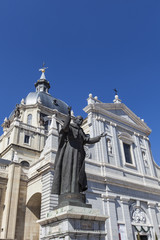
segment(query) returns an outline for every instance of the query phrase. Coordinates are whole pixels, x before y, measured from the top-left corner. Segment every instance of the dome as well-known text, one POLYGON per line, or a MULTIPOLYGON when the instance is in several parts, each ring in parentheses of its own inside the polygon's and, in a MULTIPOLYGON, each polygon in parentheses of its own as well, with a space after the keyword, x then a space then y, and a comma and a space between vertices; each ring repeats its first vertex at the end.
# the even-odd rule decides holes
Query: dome
MULTIPOLYGON (((64 114, 67 114, 68 112, 68 105, 64 102, 51 96, 49 93, 50 84, 47 80, 44 73, 47 68, 43 66, 41 69, 39 69, 42 73, 40 78, 35 84, 36 92, 30 92, 25 99, 22 99, 21 103, 27 105, 34 105, 38 103, 39 103, 46 107, 51 109, 55 109, 64 114)), ((16 109, 15 108, 12 112, 9 117, 9 119, 15 114, 16 110, 19 106, 17 104, 16 109)))
POLYGON ((24 103, 27 105, 31 105, 35 104, 39 102, 40 103, 44 106, 51 109, 56 109, 60 112, 66 114, 68 113, 68 105, 64 102, 61 100, 57 99, 53 97, 48 93, 44 92, 30 92, 26 98, 25 97, 24 103))

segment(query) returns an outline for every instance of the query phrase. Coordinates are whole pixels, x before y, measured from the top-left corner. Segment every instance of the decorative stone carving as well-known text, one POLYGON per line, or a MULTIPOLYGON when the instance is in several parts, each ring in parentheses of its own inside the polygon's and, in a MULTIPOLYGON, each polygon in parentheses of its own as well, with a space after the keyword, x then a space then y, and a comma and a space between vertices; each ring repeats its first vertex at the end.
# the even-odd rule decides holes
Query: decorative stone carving
POLYGON ((6 118, 5 117, 3 127, 5 128, 9 128, 10 126, 10 120, 6 118))
POLYGON ((97 117, 96 115, 96 120, 104 122, 106 122, 106 119, 98 115, 97 117))
POLYGON ((21 103, 23 106, 25 102, 24 103, 24 98, 22 98, 21 103))
POLYGON ((118 96, 116 93, 115 98, 113 101, 115 103, 121 103, 121 101, 118 96))
POLYGON ((91 158, 91 155, 90 150, 88 146, 84 146, 84 149, 86 154, 86 158, 89 159, 91 158))
POLYGON ((18 104, 16 104, 16 108, 14 113, 14 117, 17 118, 21 117, 20 116, 20 109, 18 104))
POLYGON ((108 154, 112 154, 112 147, 111 140, 109 139, 107 139, 107 144, 108 154))
POLYGON ((145 151, 142 151, 142 156, 144 161, 144 165, 147 167, 148 167, 148 163, 146 153, 145 151))
POLYGON ((109 126, 107 122, 105 122, 104 127, 105 127, 105 131, 110 131, 109 126))
POLYGON ((143 138, 141 136, 139 139, 140 143, 140 145, 143 145, 143 138))
POLYGON ((39 120, 40 126, 44 126, 45 124, 45 122, 43 116, 40 116, 40 122, 39 120))
POLYGON ((140 208, 136 208, 133 212, 132 215, 132 219, 135 223, 139 223, 144 224, 146 223, 146 215, 140 208))
POLYGON ((40 105, 42 103, 41 99, 42 98, 38 97, 37 101, 40 105))

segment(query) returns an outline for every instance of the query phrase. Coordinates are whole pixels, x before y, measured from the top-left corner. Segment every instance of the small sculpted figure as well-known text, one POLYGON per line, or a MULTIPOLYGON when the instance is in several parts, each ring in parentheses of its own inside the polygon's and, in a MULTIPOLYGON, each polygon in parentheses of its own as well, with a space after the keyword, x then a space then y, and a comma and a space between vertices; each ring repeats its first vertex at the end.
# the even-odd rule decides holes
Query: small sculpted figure
POLYGON ((4 120, 4 126, 5 128, 9 128, 10 126, 10 120, 6 118, 4 120))
POLYGON ((19 118, 20 116, 20 109, 18 104, 16 104, 16 109, 15 110, 14 117, 15 117, 19 118))
POLYGON ((97 142, 107 134, 103 133, 97 137, 91 138, 85 134, 82 128, 80 127, 84 119, 80 116, 77 116, 74 121, 74 123, 70 123, 71 119, 71 108, 68 108, 68 115, 59 134, 59 143, 58 150, 56 155, 55 164, 55 171, 53 183, 52 188, 52 193, 60 195, 67 193, 79 193, 87 190, 87 180, 85 170, 85 155, 84 144, 93 144, 97 142))
POLYGON ((107 141, 108 153, 111 154, 112 154, 112 149, 111 140, 109 138, 107 141))
POLYGON ((40 122, 39 120, 40 126, 44 126, 45 124, 44 118, 41 116, 40 117, 40 122))

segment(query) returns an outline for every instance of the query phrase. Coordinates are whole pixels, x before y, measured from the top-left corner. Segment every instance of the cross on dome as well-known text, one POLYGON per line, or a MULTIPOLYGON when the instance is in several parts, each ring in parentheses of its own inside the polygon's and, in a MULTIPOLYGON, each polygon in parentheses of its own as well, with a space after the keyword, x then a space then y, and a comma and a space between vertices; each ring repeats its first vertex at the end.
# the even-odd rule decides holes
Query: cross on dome
POLYGON ((49 67, 45 67, 45 63, 43 62, 42 68, 41 68, 38 70, 42 72, 40 79, 46 79, 45 74, 44 74, 46 69, 49 67))

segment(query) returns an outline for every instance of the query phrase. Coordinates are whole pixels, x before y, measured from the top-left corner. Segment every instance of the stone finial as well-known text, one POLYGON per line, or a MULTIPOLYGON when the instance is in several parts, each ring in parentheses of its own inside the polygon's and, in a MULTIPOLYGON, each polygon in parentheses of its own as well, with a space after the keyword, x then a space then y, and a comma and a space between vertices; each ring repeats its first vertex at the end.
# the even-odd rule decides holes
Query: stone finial
POLYGON ((21 103, 22 104, 24 104, 24 98, 22 98, 21 103))
POLYGON ((100 101, 99 101, 97 96, 93 97, 93 96, 90 92, 89 97, 87 100, 88 101, 88 105, 91 104, 100 103, 100 101))
POLYGON ((9 128, 10 126, 10 120, 6 117, 5 117, 3 125, 4 128, 9 128))
POLYGON ((118 96, 119 95, 115 95, 115 99, 112 101, 115 103, 121 103, 121 101, 118 96))
POLYGON ((57 127, 56 118, 56 114, 54 114, 53 113, 52 118, 49 130, 49 134, 54 133, 58 134, 57 133, 57 127))
POLYGON ((112 101, 115 103, 121 103, 121 101, 118 96, 118 92, 116 88, 114 89, 113 89, 115 93, 115 99, 112 101))
POLYGON ((74 112, 75 111, 71 110, 71 116, 74 116, 74 112))

